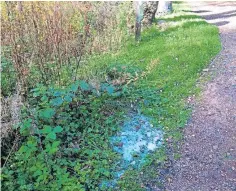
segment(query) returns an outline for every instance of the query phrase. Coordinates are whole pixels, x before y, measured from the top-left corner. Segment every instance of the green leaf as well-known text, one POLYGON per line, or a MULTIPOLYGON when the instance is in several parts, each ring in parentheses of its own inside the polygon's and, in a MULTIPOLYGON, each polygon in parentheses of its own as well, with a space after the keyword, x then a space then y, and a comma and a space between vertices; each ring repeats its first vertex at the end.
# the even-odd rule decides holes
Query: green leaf
POLYGON ((36 140, 28 140, 27 143, 28 147, 34 148, 37 144, 36 140))
POLYGON ((47 133, 47 134, 51 132, 52 130, 51 126, 45 125, 42 131, 42 133, 47 133))
POLYGON ((94 130, 92 128, 88 128, 88 133, 92 132, 94 130))
POLYGON ((32 119, 28 119, 24 120, 20 127, 20 133, 22 134, 23 133, 31 127, 32 119))
POLYGON ((48 138, 55 140, 56 138, 56 133, 54 132, 52 132, 48 134, 47 137, 48 138))
POLYGON ((58 146, 60 143, 60 141, 56 141, 52 143, 52 146, 51 144, 47 144, 46 147, 46 151, 51 154, 52 154, 58 151, 58 146))
POLYGON ((58 148, 51 148, 49 151, 50 154, 52 154, 58 151, 58 148))
POLYGON ((60 91, 55 91, 53 95, 53 96, 57 97, 62 95, 62 92, 60 91))
POLYGON ((112 96, 117 97, 121 96, 122 94, 120 91, 118 92, 116 92, 112 94, 112 96))
POLYGON ((101 89, 102 91, 106 91, 109 95, 112 95, 114 92, 115 91, 115 87, 112 85, 107 83, 103 83, 102 85, 101 83, 101 89))
POLYGON ((26 151, 27 149, 27 147, 23 145, 24 146, 21 146, 18 152, 22 153, 26 151))
POLYGON ((111 85, 107 87, 106 86, 106 90, 110 96, 114 91, 116 89, 111 85))
POLYGON ((63 103, 63 99, 61 97, 57 97, 57 98, 51 100, 50 103, 54 106, 59 106, 63 103))
POLYGON ((111 176, 110 175, 110 172, 108 171, 104 171, 103 174, 107 177, 111 176))
POLYGON ((47 102, 48 100, 48 98, 45 94, 43 97, 42 96, 40 100, 43 102, 47 102))
POLYGON ((33 95, 33 97, 38 97, 40 94, 40 92, 34 92, 33 95))
POLYGON ((90 90, 90 87, 88 83, 83 80, 82 79, 79 83, 80 88, 84 91, 86 91, 90 90))
POLYGON ((102 83, 101 86, 101 91, 105 91, 106 89, 109 85, 108 83, 102 83))
POLYGON ((74 92, 76 92, 77 91, 79 86, 79 82, 77 80, 75 83, 71 85, 70 90, 74 92))
POLYGON ((43 119, 48 119, 52 118, 55 113, 55 110, 51 108, 45 108, 47 109, 43 109, 39 111, 39 117, 43 119))
POLYGON ((54 148, 58 146, 59 146, 60 142, 61 141, 55 141, 54 143, 53 141, 52 147, 54 148))
POLYGON ((58 133, 62 131, 63 130, 61 126, 56 126, 53 131, 56 133, 58 133))
POLYGON ((64 98, 65 101, 70 102, 72 101, 72 97, 71 97, 68 95, 67 94, 64 98))
POLYGON ((42 171, 40 170, 38 170, 34 172, 33 177, 36 177, 42 175, 42 171))

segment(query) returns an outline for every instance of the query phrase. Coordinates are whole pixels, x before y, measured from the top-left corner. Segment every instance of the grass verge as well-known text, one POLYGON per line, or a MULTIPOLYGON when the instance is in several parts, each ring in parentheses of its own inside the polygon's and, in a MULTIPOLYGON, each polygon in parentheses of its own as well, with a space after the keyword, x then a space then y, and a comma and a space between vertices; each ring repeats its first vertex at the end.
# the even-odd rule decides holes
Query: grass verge
POLYGON ((97 66, 106 68, 111 63, 131 65, 147 71, 147 75, 143 78, 138 80, 134 83, 134 91, 132 91, 132 96, 133 100, 139 100, 142 112, 154 119, 154 124, 163 127, 165 134, 165 143, 163 147, 151 155, 146 165, 140 170, 131 169, 127 171, 119 182, 122 190, 141 190, 157 186, 161 187, 165 174, 168 174, 168 169, 165 169, 171 154, 175 160, 180 157, 177 144, 183 136, 182 131, 191 113, 191 109, 187 103, 187 97, 198 94, 199 90, 195 85, 201 74, 201 71, 210 63, 211 59, 217 55, 221 48, 217 26, 212 26, 199 17, 183 10, 182 4, 173 4, 177 11, 173 14, 157 19, 157 22, 161 21, 161 26, 155 25, 142 33, 142 39, 138 44, 130 43, 129 46, 125 47, 116 55, 108 55, 96 60, 97 66), (155 100, 156 95, 160 95, 162 99, 155 100), (149 101, 148 104, 140 103, 142 101, 149 101), (140 97, 144 98, 140 101, 140 97))

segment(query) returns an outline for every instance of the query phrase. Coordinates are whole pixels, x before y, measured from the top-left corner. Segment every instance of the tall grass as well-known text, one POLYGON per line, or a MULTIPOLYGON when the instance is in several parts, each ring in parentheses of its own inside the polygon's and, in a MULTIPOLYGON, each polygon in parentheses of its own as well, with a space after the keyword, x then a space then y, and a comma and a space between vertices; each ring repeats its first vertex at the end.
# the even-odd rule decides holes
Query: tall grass
POLYGON ((1 34, 2 46, 7 47, 8 51, 3 51, 7 48, 2 49, 2 56, 12 62, 18 82, 22 84, 26 89, 35 85, 35 83, 66 85, 80 76, 77 76, 79 68, 85 63, 88 57, 96 53, 100 53, 117 50, 125 41, 131 32, 130 27, 132 23, 133 14, 130 2, 117 3, 113 2, 1 2, 1 17, 2 29, 1 34))

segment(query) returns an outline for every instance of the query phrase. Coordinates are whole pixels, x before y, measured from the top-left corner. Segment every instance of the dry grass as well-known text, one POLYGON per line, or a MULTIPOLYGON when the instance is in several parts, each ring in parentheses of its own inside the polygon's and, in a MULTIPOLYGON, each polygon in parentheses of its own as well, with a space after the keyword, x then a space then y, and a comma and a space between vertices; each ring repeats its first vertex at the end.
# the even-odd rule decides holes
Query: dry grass
POLYGON ((22 99, 22 98, 20 94, 20 88, 18 85, 17 91, 15 94, 9 97, 4 98, 3 96, 1 99, 1 117, 2 115, 1 124, 1 138, 5 138, 6 137, 13 132, 13 127, 17 125, 19 123, 20 119, 20 111, 22 104, 23 106, 22 99))

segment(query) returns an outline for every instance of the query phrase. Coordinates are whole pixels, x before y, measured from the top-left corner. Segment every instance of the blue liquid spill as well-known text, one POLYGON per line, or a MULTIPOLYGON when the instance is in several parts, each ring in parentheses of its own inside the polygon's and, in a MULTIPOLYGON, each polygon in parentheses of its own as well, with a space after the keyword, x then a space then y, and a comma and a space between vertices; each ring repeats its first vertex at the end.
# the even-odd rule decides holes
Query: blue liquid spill
POLYGON ((162 145, 163 139, 163 131, 155 127, 151 123, 149 118, 141 114, 130 114, 127 119, 122 126, 120 131, 117 135, 110 138, 110 142, 112 146, 114 151, 115 151, 121 155, 121 159, 117 165, 116 163, 116 169, 113 173, 114 179, 109 181, 103 181, 101 185, 108 187, 114 187, 117 181, 125 172, 129 167, 134 167, 132 168, 139 169, 145 162, 146 156, 150 153, 154 151, 162 145))

